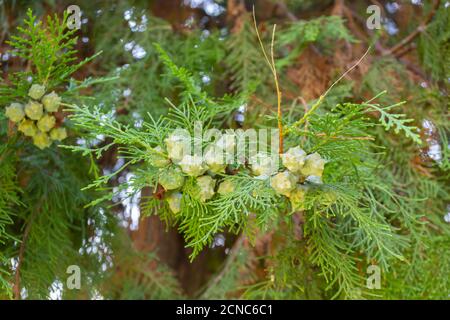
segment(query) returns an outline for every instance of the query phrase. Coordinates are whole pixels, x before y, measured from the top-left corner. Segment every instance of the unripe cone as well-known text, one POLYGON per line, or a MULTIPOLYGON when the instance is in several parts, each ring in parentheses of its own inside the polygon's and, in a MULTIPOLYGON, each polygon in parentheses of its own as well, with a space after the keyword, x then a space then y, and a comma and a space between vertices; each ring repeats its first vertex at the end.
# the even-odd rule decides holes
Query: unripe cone
POLYGON ((33 138, 33 142, 38 148, 43 149, 49 147, 51 144, 52 143, 49 137, 46 133, 40 131, 34 135, 33 138))
POLYGON ((46 95, 42 98, 42 102, 47 112, 56 112, 58 109, 61 103, 61 97, 58 96, 55 92, 51 92, 51 93, 46 95))
POLYGON ((182 160, 179 164, 181 167, 184 173, 188 174, 190 176, 196 177, 202 174, 207 170, 207 166, 204 164, 203 159, 201 156, 194 155, 194 156, 189 155, 185 155, 182 160))
POLYGON ((306 154, 300 147, 293 147, 295 148, 290 148, 286 153, 282 154, 282 162, 285 167, 290 171, 293 173, 299 173, 305 162, 306 154))
POLYGON ((33 84, 30 88, 28 92, 28 95, 32 98, 36 100, 38 100, 44 95, 45 91, 45 86, 37 84, 33 84))
POLYGON ((151 153, 151 158, 150 162, 154 167, 161 168, 165 167, 170 163, 169 159, 164 156, 163 153, 164 152, 162 148, 159 146, 158 146, 154 148, 154 151, 157 151, 151 153))
POLYGON ((50 131, 50 138, 53 140, 61 141, 65 139, 67 136, 67 132, 65 128, 61 128, 61 127, 59 128, 55 128, 50 131))
POLYGON ((225 180, 219 184, 218 193, 222 195, 225 195, 230 193, 234 191, 235 187, 234 183, 230 180, 225 180))
POLYGON ((5 114, 8 119, 16 123, 20 121, 25 117, 24 108, 22 104, 18 103, 11 103, 10 106, 6 107, 5 110, 5 114))
POLYGON ((184 183, 185 179, 180 169, 178 168, 169 168, 169 169, 161 171, 160 177, 159 178, 159 182, 163 187, 166 190, 173 190, 181 187, 184 183))
POLYGON ((210 148, 206 153, 204 158, 209 170, 215 173, 219 173, 224 172, 224 171, 226 167, 226 163, 225 163, 223 151, 219 150, 215 148, 210 148))
POLYGON ((169 158, 175 163, 179 163, 183 158, 184 155, 188 154, 188 149, 189 141, 188 141, 186 136, 182 135, 183 134, 172 133, 169 137, 165 139, 166 147, 168 154, 169 158))
POLYGON ((51 130, 55 125, 56 120, 55 117, 50 115, 46 114, 38 120, 37 125, 38 129, 43 132, 47 132, 51 130))
POLYGON ((321 158, 320 154, 316 153, 315 153, 308 155, 305 160, 305 164, 303 168, 301 169, 301 173, 306 176, 316 176, 321 177, 324 169, 324 166, 326 162, 325 160, 321 158))
POLYGON ((27 119, 25 120, 24 120, 19 124, 18 129, 20 131, 26 136, 30 136, 30 137, 34 136, 37 132, 38 130, 34 122, 35 121, 32 121, 27 119))
POLYGON ((259 176, 269 177, 270 176, 277 172, 277 167, 271 155, 268 155, 261 152, 250 158, 251 168, 254 175, 259 176))
POLYGON ((212 198, 214 195, 215 180, 209 176, 205 175, 198 178, 197 179, 197 184, 199 188, 199 196, 201 201, 204 202, 212 198))
POLYGON ((43 107, 41 103, 30 100, 26 105, 25 108, 25 113, 29 119, 30 118, 32 120, 39 120, 43 115, 43 107))
POLYGON ((177 213, 181 211, 181 204, 182 194, 178 192, 174 192, 176 193, 171 193, 166 199, 170 209, 173 213, 177 213))
POLYGON ((279 194, 287 196, 294 188, 295 190, 297 180, 298 180, 296 176, 292 174, 288 171, 284 171, 279 173, 272 177, 270 183, 271 183, 271 187, 279 194))
POLYGON ((322 178, 319 176, 311 175, 307 177, 305 181, 308 182, 316 184, 322 184, 323 182, 322 183, 322 178))
POLYGON ((299 184, 300 185, 297 185, 295 189, 291 191, 288 195, 288 197, 290 200, 293 209, 296 210, 301 210, 305 209, 305 199, 308 188, 304 186, 299 184))

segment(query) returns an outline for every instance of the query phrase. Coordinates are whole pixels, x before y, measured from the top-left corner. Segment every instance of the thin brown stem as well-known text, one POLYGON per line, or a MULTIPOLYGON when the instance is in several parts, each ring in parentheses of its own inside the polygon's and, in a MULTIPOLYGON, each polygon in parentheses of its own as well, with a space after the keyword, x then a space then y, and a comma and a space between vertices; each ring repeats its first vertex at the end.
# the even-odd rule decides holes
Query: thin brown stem
MULTIPOLYGON (((303 97, 299 97, 299 99, 301 102, 304 108, 304 114, 307 114, 309 109, 309 107, 306 101, 303 97)), ((305 121, 304 129, 307 133, 308 131, 308 123, 309 122, 305 121)), ((304 143, 306 140, 306 135, 305 135, 302 140, 304 143)))
POLYGON ((274 42, 276 27, 276 25, 274 25, 272 36, 271 49, 271 60, 273 68, 273 73, 275 82, 277 97, 277 112, 278 120, 277 118, 279 133, 279 154, 283 154, 283 130, 282 119, 281 100, 281 96, 282 96, 279 85, 278 76, 276 70, 276 68, 274 58, 274 42))
POLYGON ((270 51, 271 55, 270 60, 262 42, 257 25, 255 12, 255 8, 253 6, 253 18, 255 30, 262 51, 265 59, 272 73, 274 80, 276 89, 277 99, 277 118, 279 134, 279 154, 283 154, 283 129, 282 120, 281 97, 281 91, 279 85, 278 77, 275 64, 274 53, 274 43, 276 27, 276 24, 274 25, 272 33, 271 45, 271 49, 270 51))
MULTIPOLYGON (((346 71, 327 89, 325 93, 320 96, 319 98, 304 116, 299 120, 293 124, 291 128, 297 128, 299 127, 306 122, 308 118, 312 115, 321 104, 330 91, 332 90, 334 86, 338 83, 348 74, 361 63, 363 59, 367 56, 371 49, 371 47, 369 47, 360 59, 352 66, 346 71)), ((285 131, 289 131, 289 129, 285 131)))

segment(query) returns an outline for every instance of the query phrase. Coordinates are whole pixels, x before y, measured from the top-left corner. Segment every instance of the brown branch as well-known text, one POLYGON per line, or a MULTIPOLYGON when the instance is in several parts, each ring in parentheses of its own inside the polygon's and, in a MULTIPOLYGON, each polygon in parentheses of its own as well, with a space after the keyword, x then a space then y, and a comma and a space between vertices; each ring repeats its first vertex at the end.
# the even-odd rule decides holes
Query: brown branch
POLYGON ((343 0, 335 0, 333 9, 332 10, 331 15, 333 15, 342 16, 344 11, 346 7, 345 5, 345 1, 343 0))
POLYGON ((402 48, 410 43, 419 35, 426 30, 427 26, 431 21, 440 5, 441 1, 442 0, 436 0, 431 11, 430 12, 427 16, 416 29, 402 40, 396 45, 390 49, 385 52, 384 55, 387 55, 394 54, 402 48))
POLYGON ((416 45, 413 43, 411 44, 406 46, 400 50, 399 50, 393 55, 397 58, 400 58, 412 51, 416 49, 416 45))
POLYGON ((298 211, 292 215, 292 219, 294 224, 294 233, 295 239, 299 241, 303 240, 304 234, 303 229, 302 227, 305 222, 304 215, 304 211, 298 211))

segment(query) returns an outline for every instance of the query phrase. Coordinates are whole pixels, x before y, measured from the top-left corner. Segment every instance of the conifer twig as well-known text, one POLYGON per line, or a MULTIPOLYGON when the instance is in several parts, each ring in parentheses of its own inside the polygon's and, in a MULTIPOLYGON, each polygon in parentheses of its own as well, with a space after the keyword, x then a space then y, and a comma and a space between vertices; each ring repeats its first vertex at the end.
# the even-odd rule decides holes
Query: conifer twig
POLYGON ((278 76, 276 70, 275 62, 274 57, 274 41, 276 28, 276 24, 274 25, 272 33, 271 46, 271 58, 268 57, 258 30, 256 19, 255 9, 253 5, 253 17, 254 25, 258 40, 262 50, 265 59, 272 73, 274 80, 276 89, 277 97, 277 118, 279 133, 279 153, 282 154, 283 152, 283 128, 282 121, 281 98, 281 91, 279 85, 278 76))
POLYGON ((292 127, 298 127, 301 125, 308 119, 310 115, 314 113, 319 106, 320 106, 324 99, 329 93, 336 84, 338 83, 348 74, 361 63, 361 62, 367 55, 370 51, 372 47, 370 45, 369 47, 360 59, 351 67, 345 72, 329 87, 325 93, 321 95, 317 101, 302 118, 293 124, 292 127))

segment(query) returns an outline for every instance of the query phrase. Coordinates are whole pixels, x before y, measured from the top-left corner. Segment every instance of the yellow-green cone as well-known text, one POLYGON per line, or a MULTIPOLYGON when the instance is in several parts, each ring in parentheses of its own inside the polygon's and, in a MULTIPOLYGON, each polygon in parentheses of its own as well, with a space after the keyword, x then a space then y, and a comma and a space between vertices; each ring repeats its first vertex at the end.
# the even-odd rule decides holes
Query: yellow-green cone
POLYGON ((305 209, 305 199, 308 188, 302 185, 297 185, 295 189, 291 191, 288 195, 288 197, 290 200, 293 209, 296 210, 301 210, 305 209))
POLYGON ((38 129, 43 132, 47 132, 51 130, 55 125, 56 120, 55 117, 47 114, 38 120, 37 125, 38 129))
POLYGON ((30 136, 30 137, 34 136, 37 132, 38 130, 34 122, 35 121, 28 120, 24 120, 19 124, 18 129, 18 130, 24 134, 26 136, 30 136))
POLYGON ((67 136, 67 132, 65 128, 61 128, 61 127, 59 128, 55 128, 50 131, 50 138, 53 140, 61 141, 65 139, 67 136))
POLYGON ((6 117, 13 122, 17 123, 18 122, 22 120, 25 116, 24 109, 23 105, 19 103, 11 103, 10 106, 6 107, 5 112, 6 117))
POLYGON ((181 204, 182 194, 178 192, 174 192, 176 193, 171 193, 166 199, 166 200, 168 203, 169 207, 173 213, 177 213, 181 211, 181 204))
POLYGON ((161 176, 160 174, 159 182, 163 187, 166 190, 173 190, 183 186, 185 179, 180 169, 178 168, 172 169, 174 168, 169 168, 169 169, 161 171, 161 176))
POLYGON ((46 148, 50 146, 52 142, 47 134, 43 132, 38 132, 38 133, 34 135, 33 140, 34 144, 39 148, 42 149, 46 148))
POLYGON ((324 170, 324 166, 326 162, 325 160, 321 158, 320 154, 316 153, 312 153, 314 154, 311 154, 306 157, 304 166, 301 169, 301 173, 306 176, 316 176, 321 177, 324 170))
POLYGON ((37 84, 33 84, 29 90, 28 95, 32 98, 36 100, 39 100, 45 93, 45 86, 37 84))
POLYGON ((296 187, 297 177, 288 171, 284 171, 279 173, 272 177, 271 178, 270 183, 272 188, 279 194, 287 196, 292 190, 296 187))
POLYGON ((214 194, 215 180, 209 176, 205 175, 197 178, 197 184, 199 188, 199 196, 201 201, 204 202, 212 198, 214 194))
POLYGON ((234 191, 235 187, 233 182, 229 180, 225 180, 219 185, 218 192, 219 194, 224 195, 228 194, 234 191))
POLYGON ((55 92, 51 92, 51 93, 46 95, 42 98, 42 102, 47 112, 56 112, 58 109, 61 103, 61 99, 55 92))
POLYGON ((25 108, 25 113, 29 119, 34 120, 38 120, 42 117, 43 113, 43 107, 41 103, 33 101, 30 100, 26 105, 25 108))

